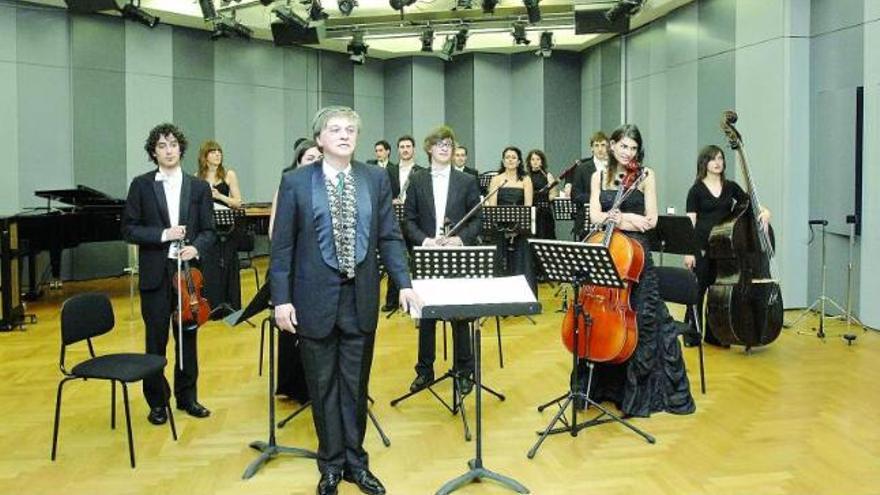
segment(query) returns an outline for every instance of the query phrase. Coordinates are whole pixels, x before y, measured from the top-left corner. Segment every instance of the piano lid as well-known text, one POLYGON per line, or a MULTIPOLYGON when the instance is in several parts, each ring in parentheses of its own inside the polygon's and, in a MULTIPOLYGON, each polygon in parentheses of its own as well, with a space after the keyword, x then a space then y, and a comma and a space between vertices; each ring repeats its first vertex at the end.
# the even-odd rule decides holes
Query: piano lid
POLYGON ((76 189, 65 189, 34 191, 36 196, 79 207, 102 206, 125 206, 125 200, 114 198, 102 192, 83 185, 77 185, 76 189))

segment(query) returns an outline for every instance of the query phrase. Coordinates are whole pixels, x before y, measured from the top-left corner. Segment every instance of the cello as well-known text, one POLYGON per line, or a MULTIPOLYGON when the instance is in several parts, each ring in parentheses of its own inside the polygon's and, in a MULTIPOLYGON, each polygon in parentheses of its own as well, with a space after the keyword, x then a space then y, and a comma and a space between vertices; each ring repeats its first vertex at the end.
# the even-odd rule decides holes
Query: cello
POLYGON ((738 118, 735 111, 724 111, 721 127, 728 139, 731 148, 735 151, 740 168, 747 185, 749 200, 736 206, 730 215, 712 229, 709 239, 707 255, 717 263, 717 281, 707 289, 707 317, 711 330, 721 343, 727 345, 743 345, 747 349, 772 343, 779 336, 783 322, 783 304, 780 286, 772 273, 772 262, 775 240, 772 228, 764 229, 758 219, 761 209, 756 188, 747 163, 741 134, 734 126, 738 118))
MULTIPOLYGON (((562 331, 562 340, 568 350, 574 352, 574 338, 575 322, 577 318, 578 342, 577 357, 594 362, 622 363, 629 359, 636 348, 638 337, 636 313, 630 303, 632 285, 640 279, 645 263, 645 252, 640 242, 626 235, 609 218, 603 226, 595 226, 583 240, 588 243, 604 245, 609 251, 619 276, 625 283, 624 289, 592 285, 586 285, 580 290, 578 303, 583 309, 577 312, 574 304, 570 305, 563 320, 562 331)), ((647 177, 647 171, 636 165, 623 179, 611 210, 619 208, 623 202, 647 177)))

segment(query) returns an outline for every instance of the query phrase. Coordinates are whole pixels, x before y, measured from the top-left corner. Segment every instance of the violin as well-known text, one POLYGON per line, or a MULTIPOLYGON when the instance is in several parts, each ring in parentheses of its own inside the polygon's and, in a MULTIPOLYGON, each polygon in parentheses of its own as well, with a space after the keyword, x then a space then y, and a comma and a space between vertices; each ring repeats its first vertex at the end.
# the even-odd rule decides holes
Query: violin
MULTIPOLYGON (((578 304, 569 306, 562 325, 562 340, 569 352, 575 352, 574 345, 575 324, 577 324, 578 342, 577 357, 594 362, 622 363, 630 358, 638 343, 637 318, 629 300, 633 284, 639 281, 645 265, 645 252, 641 243, 624 234, 609 217, 602 225, 593 227, 584 239, 587 243, 603 245, 608 249, 619 277, 624 281, 624 288, 616 288, 587 284, 581 288, 578 298, 578 304)), ((612 209, 618 209, 623 202, 647 177, 646 171, 637 164, 633 167, 628 167, 626 174, 622 180, 612 209)))
POLYGON ((201 326, 209 320, 211 309, 207 299, 201 295, 204 283, 202 272, 195 267, 191 267, 189 261, 179 260, 179 271, 175 274, 174 287, 178 294, 179 310, 175 310, 173 317, 175 321, 182 322, 182 328, 193 330, 201 326))

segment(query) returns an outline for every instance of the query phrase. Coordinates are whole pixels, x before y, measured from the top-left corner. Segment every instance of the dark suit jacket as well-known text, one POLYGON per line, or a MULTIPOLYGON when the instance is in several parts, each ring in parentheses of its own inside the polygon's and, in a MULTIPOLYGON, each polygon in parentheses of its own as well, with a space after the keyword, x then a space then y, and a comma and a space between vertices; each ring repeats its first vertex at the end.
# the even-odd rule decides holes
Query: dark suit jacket
MULTIPOLYGON (((462 171, 463 172, 473 176, 473 177, 477 178, 479 174, 477 170, 473 168, 466 166, 465 166, 462 171)), ((454 165, 453 168, 454 170, 454 165)))
MULTIPOLYGON (((390 162, 386 168, 391 186, 392 198, 399 198, 401 191, 401 184, 399 178, 399 163, 390 162)), ((410 180, 417 171, 425 169, 415 163, 410 171, 410 180)))
POLYGON ((573 173, 571 195, 573 202, 583 205, 589 202, 591 190, 591 178, 596 169, 594 162, 592 157, 586 158, 580 160, 580 164, 576 167, 573 173))
MULTIPOLYGON (((292 303, 297 312, 298 332, 307 338, 322 338, 330 333, 334 325, 340 293, 340 277, 333 236, 331 215, 324 181, 323 162, 319 161, 285 173, 279 188, 277 208, 273 233, 269 274, 272 302, 277 305, 292 303)), ((357 193, 357 224, 355 260, 356 307, 362 333, 374 332, 377 325, 379 305, 379 277, 377 249, 391 278, 402 288, 411 288, 411 283, 406 264, 405 246, 392 209, 390 183, 384 170, 358 162, 351 163, 357 193)))
MULTIPOLYGON (((163 279, 170 242, 161 242, 162 231, 171 226, 166 199, 162 182, 155 180, 156 170, 135 177, 130 186, 122 222, 122 235, 126 242, 139 245, 139 289, 144 290, 152 290, 158 288, 163 279)), ((185 225, 187 230, 187 243, 196 247, 200 256, 204 256, 216 239, 213 217, 212 195, 208 183, 183 172, 179 218, 179 225, 185 225)))
MULTIPOLYGON (((408 241, 415 246, 423 245, 425 238, 435 237, 437 223, 445 219, 436 219, 432 175, 427 170, 411 177, 404 208, 404 233, 408 241)), ((478 183, 467 174, 451 169, 448 188, 445 216, 455 225, 480 201, 478 183)), ((466 246, 475 244, 477 236, 480 232, 481 222, 478 214, 471 217, 457 234, 466 246)))

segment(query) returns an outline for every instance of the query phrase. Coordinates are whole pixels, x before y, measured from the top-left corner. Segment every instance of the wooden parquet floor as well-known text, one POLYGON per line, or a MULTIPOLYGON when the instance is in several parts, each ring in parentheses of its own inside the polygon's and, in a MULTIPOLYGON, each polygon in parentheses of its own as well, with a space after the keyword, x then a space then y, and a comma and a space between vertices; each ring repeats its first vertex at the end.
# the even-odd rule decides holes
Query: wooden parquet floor
MULTIPOLYGON (((685 352, 698 412, 687 416, 660 414, 633 422, 658 438, 652 446, 619 425, 609 424, 589 429, 575 438, 565 434, 549 437, 534 460, 525 458, 536 434, 552 417, 553 408, 538 414, 535 406, 562 393, 567 386, 571 358, 558 341, 559 301, 547 285, 540 291, 545 310, 534 326, 523 317, 503 322, 504 368, 499 368, 494 326, 488 324, 483 333, 484 382, 508 396, 504 403, 484 394, 484 461, 487 468, 514 477, 537 494, 780 494, 880 494, 880 334, 853 329, 859 339, 849 347, 838 336, 844 325, 831 319, 827 341, 788 330, 772 345, 747 355, 740 350, 706 349, 708 394, 700 395, 696 348, 685 352)), ((257 455, 247 444, 267 438, 266 377, 257 376, 259 331, 246 326, 232 329, 217 321, 200 330, 200 400, 213 411, 211 418, 200 420, 176 414, 180 441, 172 441, 168 426, 154 427, 146 421, 147 408, 138 385, 132 387, 133 424, 138 468, 129 468, 120 393, 117 430, 109 429, 109 386, 105 383, 75 382, 65 387, 58 461, 49 461, 55 392, 58 381, 59 319, 61 301, 78 291, 99 290, 111 293, 117 317, 117 330, 95 342, 98 352, 143 350, 143 329, 137 305, 131 315, 127 278, 68 284, 28 307, 40 320, 23 332, 0 333, 0 494, 312 494, 319 475, 312 460, 278 457, 247 482, 240 479, 244 469, 257 455)), ((426 393, 391 408, 389 400, 409 389, 416 352, 416 333, 409 318, 398 316, 380 322, 370 393, 377 401, 373 410, 393 443, 386 449, 372 425, 368 426, 366 446, 371 455, 371 466, 392 494, 432 494, 446 481, 464 472, 474 453, 474 442, 464 442, 460 422, 426 393)), ((305 413, 277 432, 279 444, 316 448, 310 413, 305 413)), ((513 493, 491 482, 471 485, 456 492, 464 495, 513 493)), ((298 407, 290 400, 277 400, 279 419, 298 407)), ((242 276, 245 297, 255 293, 253 277, 242 276)), ((85 346, 68 355, 71 363, 86 356, 85 346)), ((340 494, 359 493, 354 485, 342 483, 340 494)), ((447 367, 438 349, 437 374, 447 367)), ((799 329, 809 331, 815 320, 811 315, 799 329)))

